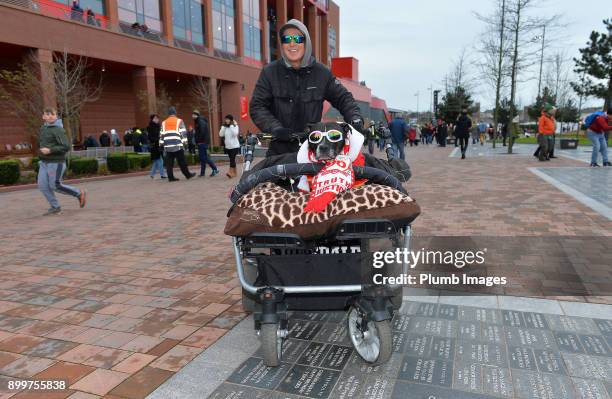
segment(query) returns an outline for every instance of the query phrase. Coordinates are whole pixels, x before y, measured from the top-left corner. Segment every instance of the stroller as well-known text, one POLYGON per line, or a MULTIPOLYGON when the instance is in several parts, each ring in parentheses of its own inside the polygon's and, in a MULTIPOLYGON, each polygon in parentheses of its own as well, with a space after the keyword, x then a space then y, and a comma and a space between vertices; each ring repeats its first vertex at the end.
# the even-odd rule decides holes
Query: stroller
MULTIPOLYGON (((254 231, 249 234, 233 235, 233 246, 238 276, 242 287, 242 302, 245 310, 253 312, 256 332, 260 338, 264 364, 271 367, 280 365, 284 340, 288 335, 291 310, 348 310, 348 335, 356 351, 366 362, 375 365, 387 362, 392 353, 391 319, 402 304, 402 286, 372 285, 372 251, 402 248, 409 250, 413 217, 406 219, 355 219, 345 220, 323 236, 305 239, 290 231, 270 233, 254 231)), ((323 166, 319 164, 290 164, 271 167, 252 172, 235 187, 229 196, 233 204, 228 214, 229 218, 238 200, 261 183, 281 181, 318 173, 323 166)), ((366 179, 371 183, 387 186, 406 194, 401 182, 389 173, 375 168, 354 166, 355 178, 366 179)), ((251 169, 256 138, 249 136, 243 173, 251 169)), ((388 275, 407 274, 408 265, 404 263, 391 266, 383 272, 388 275)), ((394 154, 387 134, 386 140, 387 156, 390 160, 394 154)))

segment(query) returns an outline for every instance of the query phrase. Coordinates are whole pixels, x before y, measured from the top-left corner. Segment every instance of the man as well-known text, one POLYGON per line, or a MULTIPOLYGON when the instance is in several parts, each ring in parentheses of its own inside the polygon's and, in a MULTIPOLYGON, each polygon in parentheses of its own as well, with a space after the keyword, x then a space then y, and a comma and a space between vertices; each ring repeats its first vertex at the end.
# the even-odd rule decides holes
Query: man
POLYGON ((192 112, 192 116, 194 123, 194 138, 197 145, 201 167, 200 173, 199 177, 204 177, 205 175, 207 164, 211 166, 212 170, 210 177, 213 177, 219 173, 218 169, 212 160, 208 156, 208 147, 210 144, 210 132, 207 119, 201 116, 199 110, 195 110, 192 112))
POLYGON ((481 121, 478 125, 479 140, 482 147, 484 144, 484 142, 486 138, 486 133, 488 129, 488 125, 484 122, 481 121))
POLYGON ((257 127, 262 131, 272 133, 272 139, 267 153, 267 157, 299 151, 299 137, 296 133, 304 132, 307 124, 320 122, 322 117, 323 103, 326 100, 341 113, 345 121, 352 124, 357 130, 363 130, 363 120, 358 106, 352 95, 334 76, 328 68, 315 60, 312 54, 312 46, 308 30, 302 22, 292 19, 280 28, 279 34, 282 59, 271 62, 262 69, 251 99, 250 116, 257 127))
POLYGON ((185 123, 176 116, 176 109, 172 105, 168 110, 168 118, 162 122, 159 141, 160 147, 166 152, 166 168, 169 183, 180 180, 174 177, 173 173, 174 161, 176 159, 184 176, 189 179, 195 176, 195 173, 191 173, 187 166, 184 153, 184 147, 187 143, 185 123))
POLYGON ((63 194, 72 196, 78 199, 80 207, 83 208, 86 203, 86 190, 80 190, 76 188, 62 183, 62 178, 66 168, 65 160, 66 154, 70 149, 69 141, 61 122, 57 117, 57 111, 52 108, 46 108, 43 113, 42 117, 44 122, 39 134, 39 160, 38 187, 45 197, 51 206, 43 216, 61 214, 61 207, 54 193, 56 191, 63 194))
POLYGON ((394 118, 389 125, 389 130, 391 131, 391 135, 392 143, 396 156, 400 158, 401 160, 405 160, 404 142, 405 138, 405 134, 408 130, 408 126, 402 117, 398 115, 394 117, 394 118))
POLYGON ((446 143, 448 134, 448 128, 446 122, 440 119, 439 121, 438 119, 437 139, 440 147, 446 147, 446 143))
POLYGON ((463 108, 458 118, 456 123, 455 132, 456 139, 458 139, 461 150, 461 159, 466 159, 466 151, 468 147, 469 140, 470 130, 472 126, 472 122, 470 118, 467 113, 467 109, 463 108))
POLYGON ((607 142, 605 135, 606 132, 612 130, 612 126, 609 125, 610 117, 612 114, 612 107, 609 107, 605 114, 597 116, 591 124, 587 128, 587 137, 591 140, 593 148, 590 167, 600 167, 597 163, 598 153, 601 151, 603 166, 612 166, 608 159, 607 142))
POLYGON ((110 137, 107 131, 105 130, 100 136, 99 140, 100 142, 100 146, 103 147, 110 147, 111 141, 110 137))
POLYGON ((536 151, 539 161, 550 161, 550 151, 552 146, 554 146, 554 137, 553 135, 556 129, 556 124, 554 116, 556 111, 555 107, 549 104, 546 104, 543 109, 541 115, 538 121, 538 133, 539 131, 538 139, 539 147, 536 151))

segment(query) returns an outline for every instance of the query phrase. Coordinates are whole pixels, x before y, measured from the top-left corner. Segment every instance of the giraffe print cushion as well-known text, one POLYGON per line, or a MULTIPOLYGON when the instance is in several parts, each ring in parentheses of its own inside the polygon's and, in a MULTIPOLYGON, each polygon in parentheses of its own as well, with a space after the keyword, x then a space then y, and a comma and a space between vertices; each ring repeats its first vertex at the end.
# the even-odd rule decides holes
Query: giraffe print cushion
POLYGON ((225 234, 233 236, 247 236, 253 233, 291 233, 300 235, 304 240, 325 236, 335 232, 338 225, 348 219, 387 219, 404 225, 413 221, 420 213, 420 207, 411 197, 387 186, 374 184, 370 184, 342 192, 332 201, 323 213, 304 213, 303 210, 309 197, 309 193, 299 192, 290 192, 272 183, 264 183, 239 199, 230 213, 225 228, 225 234))

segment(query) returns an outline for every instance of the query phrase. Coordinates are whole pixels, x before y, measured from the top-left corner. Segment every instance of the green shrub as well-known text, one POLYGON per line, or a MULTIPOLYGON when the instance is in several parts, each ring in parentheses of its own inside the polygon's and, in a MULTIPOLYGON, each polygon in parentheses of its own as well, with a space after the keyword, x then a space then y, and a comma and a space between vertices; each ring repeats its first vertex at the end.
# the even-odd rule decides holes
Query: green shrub
POLYGON ((19 161, 15 160, 2 160, 0 163, 0 185, 11 185, 15 183, 19 180, 20 174, 20 165, 19 161))
POLYGON ((128 153, 127 156, 130 169, 142 169, 148 167, 151 163, 150 154, 128 153))
POLYGON ((220 154, 224 153, 224 148, 221 146, 211 146, 209 152, 212 153, 220 153, 220 154))
POLYGON ((114 153, 108 155, 107 160, 107 167, 110 172, 117 173, 124 173, 128 171, 129 167, 129 163, 128 159, 127 154, 123 153, 114 153))
POLYGON ((94 158, 73 158, 70 163, 70 169, 75 175, 92 174, 96 174, 98 170, 98 161, 94 158))
POLYGON ((198 155, 189 153, 186 153, 185 156, 186 160, 188 165, 194 165, 198 163, 199 163, 199 159, 198 155))
POLYGON ((33 157, 32 160, 32 169, 37 173, 38 173, 39 167, 39 158, 37 157, 33 157))

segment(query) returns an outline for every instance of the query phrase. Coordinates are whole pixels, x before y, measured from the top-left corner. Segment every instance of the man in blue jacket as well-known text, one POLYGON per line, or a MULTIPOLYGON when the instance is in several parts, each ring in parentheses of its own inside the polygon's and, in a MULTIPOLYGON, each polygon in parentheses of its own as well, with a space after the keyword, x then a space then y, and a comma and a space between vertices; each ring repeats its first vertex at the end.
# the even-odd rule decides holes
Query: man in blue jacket
POLYGON ((389 128, 391 132, 392 144, 396 154, 401 160, 405 160, 405 153, 404 149, 405 143, 405 134, 408 130, 408 126, 403 118, 399 116, 396 116, 389 125, 389 128))

